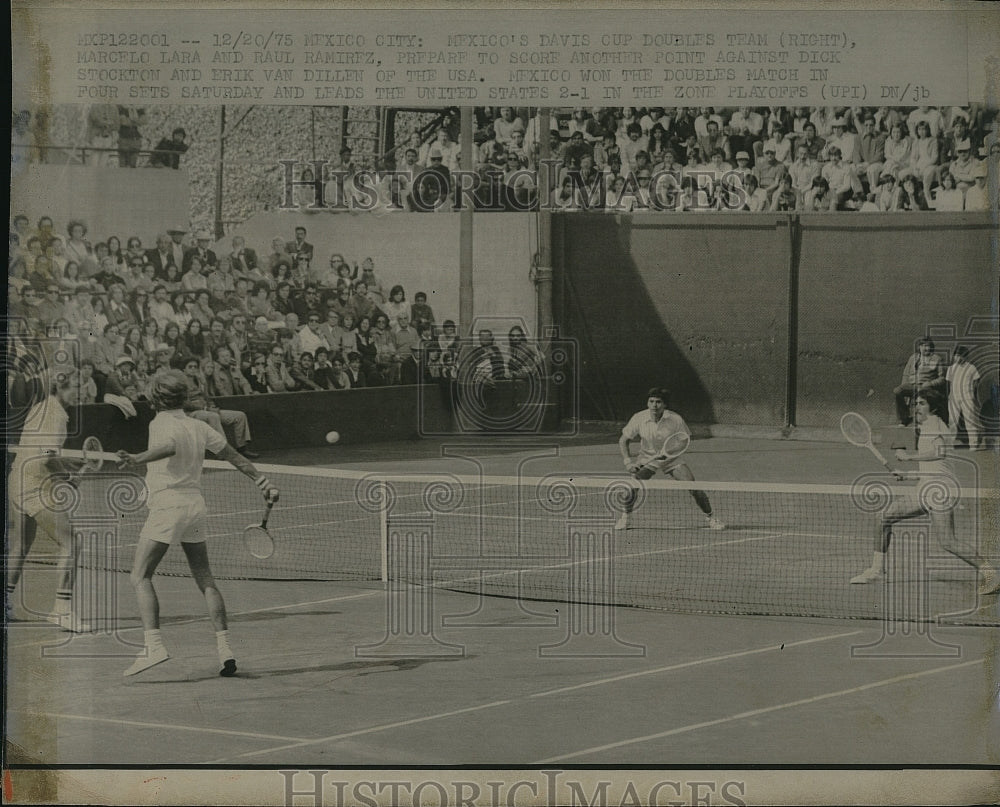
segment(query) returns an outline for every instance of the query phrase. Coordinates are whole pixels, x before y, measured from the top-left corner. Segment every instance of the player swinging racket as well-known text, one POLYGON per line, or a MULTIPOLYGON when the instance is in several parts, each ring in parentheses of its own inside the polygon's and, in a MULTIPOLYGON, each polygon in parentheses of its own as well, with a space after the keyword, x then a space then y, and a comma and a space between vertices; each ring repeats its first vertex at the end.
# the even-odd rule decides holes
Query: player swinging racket
MULTIPOLYGON (((893 502, 883 517, 875 541, 872 566, 850 580, 851 584, 866 584, 884 576, 886 556, 895 525, 900 521, 919 516, 929 515, 932 528, 941 547, 973 566, 979 571, 979 595, 991 594, 1000 589, 1000 574, 978 554, 975 548, 958 540, 955 533, 954 508, 959 501, 956 494, 941 508, 927 507, 922 500, 922 496, 904 498, 893 502)), ((946 453, 954 434, 945 421, 947 414, 947 403, 943 395, 934 390, 925 390, 917 395, 914 410, 920 433, 916 451, 897 450, 896 459, 901 462, 919 462, 919 472, 916 477, 926 484, 953 479, 946 453)), ((955 482, 947 486, 958 492, 958 486, 955 482)))
MULTIPOLYGON (((618 444, 626 470, 637 480, 650 479, 659 471, 675 479, 683 481, 695 481, 692 472, 679 456, 671 456, 665 453, 678 434, 690 438, 690 432, 682 417, 666 408, 669 401, 669 392, 664 388, 651 388, 647 395, 647 409, 636 413, 625 426, 618 444), (629 444, 637 439, 640 443, 640 453, 633 459, 630 454, 629 444)), ((691 494, 706 517, 708 528, 721 531, 726 525, 714 515, 708 496, 704 491, 690 490, 691 494)), ((633 491, 614 527, 619 530, 628 529, 629 516, 634 506, 637 493, 633 491)), ((681 445, 686 443, 682 438, 681 445)))
POLYGON ((170 658, 159 631, 159 603, 152 579, 157 567, 172 543, 180 542, 194 579, 204 596, 215 629, 222 676, 230 677, 236 673, 236 662, 229 644, 225 604, 211 571, 206 545, 206 506, 200 487, 204 455, 206 448, 253 480, 267 499, 277 499, 278 491, 253 465, 226 442, 225 438, 205 423, 188 417, 182 408, 189 390, 186 378, 179 370, 168 370, 156 375, 150 385, 150 398, 157 413, 150 424, 148 450, 135 455, 122 451, 118 453, 123 469, 148 464, 147 477, 149 516, 140 534, 130 579, 137 596, 145 640, 145 651, 123 675, 130 677, 170 658))
POLYGON ((8 615, 11 607, 11 600, 22 573, 24 563, 39 527, 59 545, 58 575, 55 604, 48 620, 71 632, 88 633, 94 629, 73 614, 72 599, 79 546, 72 530, 68 514, 53 507, 53 488, 80 467, 58 455, 67 436, 68 415, 66 408, 78 404, 79 378, 71 374, 59 377, 53 384, 52 393, 29 409, 9 478, 9 493, 12 510, 19 518, 19 527, 16 531, 17 543, 8 556, 6 589, 8 615))

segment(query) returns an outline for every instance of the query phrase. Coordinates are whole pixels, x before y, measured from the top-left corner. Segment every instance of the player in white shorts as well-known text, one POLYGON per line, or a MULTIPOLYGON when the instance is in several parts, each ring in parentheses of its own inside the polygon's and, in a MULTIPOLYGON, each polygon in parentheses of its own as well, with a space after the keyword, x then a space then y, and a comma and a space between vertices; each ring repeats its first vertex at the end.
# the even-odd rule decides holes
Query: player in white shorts
POLYGON ((931 506, 931 500, 935 499, 931 492, 918 489, 915 496, 908 495, 893 501, 883 516, 875 541, 872 566, 850 580, 851 584, 866 584, 885 576, 886 555, 895 525, 900 521, 919 516, 929 516, 935 536, 942 548, 975 567, 979 573, 979 594, 986 595, 1000 590, 1000 574, 978 554, 976 547, 959 540, 955 534, 954 508, 959 502, 960 488, 946 456, 955 434, 945 421, 947 414, 947 402, 944 396, 935 390, 926 390, 918 394, 915 403, 915 418, 920 430, 916 452, 898 449, 895 456, 899 462, 919 462, 919 471, 916 475, 922 486, 938 485, 948 492, 939 507, 931 506))
POLYGON ((19 526, 11 535, 13 545, 7 559, 6 597, 9 617, 14 592, 21 577, 26 556, 30 550, 39 527, 52 538, 59 547, 58 573, 55 604, 47 619, 67 631, 81 633, 91 632, 93 628, 74 614, 72 602, 79 545, 72 531, 68 513, 58 507, 61 496, 58 486, 72 481, 72 473, 79 470, 80 463, 61 457, 60 453, 67 436, 68 414, 65 407, 75 406, 79 399, 79 380, 75 373, 58 377, 52 386, 52 394, 32 406, 26 418, 8 482, 8 492, 13 513, 18 517, 19 526))
POLYGON ((130 677, 170 658, 159 631, 159 603, 152 580, 157 567, 171 544, 180 542, 195 581, 203 593, 216 634, 218 655, 222 668, 219 674, 228 677, 236 673, 236 662, 229 644, 226 609, 210 568, 206 544, 206 507, 200 486, 204 455, 206 448, 253 480, 267 500, 277 500, 278 490, 253 465, 226 442, 225 438, 205 423, 187 416, 182 408, 190 390, 185 376, 177 369, 156 374, 150 385, 150 399, 157 413, 150 424, 148 450, 135 455, 119 452, 121 468, 132 468, 147 464, 148 518, 140 534, 130 579, 137 596, 145 640, 145 650, 124 674, 130 677))
MULTIPOLYGON (((618 444, 626 470, 637 480, 651 479, 658 471, 678 480, 691 481, 695 479, 690 469, 681 457, 667 458, 660 453, 666 439, 672 435, 680 432, 690 435, 689 429, 680 415, 667 409, 670 393, 664 388, 651 388, 647 395, 647 409, 636 413, 625 426, 618 444), (635 458, 631 457, 629 443, 639 440, 641 449, 635 458)), ((721 531, 726 525, 713 514, 712 507, 706 492, 692 489, 691 494, 706 517, 708 528, 721 531)), ((619 530, 628 529, 629 516, 634 506, 637 493, 633 491, 614 527, 619 530)))

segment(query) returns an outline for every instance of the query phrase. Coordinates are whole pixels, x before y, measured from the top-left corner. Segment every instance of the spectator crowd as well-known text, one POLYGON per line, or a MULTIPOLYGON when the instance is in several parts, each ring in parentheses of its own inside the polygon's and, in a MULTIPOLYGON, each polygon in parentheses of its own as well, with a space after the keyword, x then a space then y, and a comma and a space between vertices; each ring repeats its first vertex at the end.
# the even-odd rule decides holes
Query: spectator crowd
POLYGON ((250 432, 243 413, 217 408, 212 399, 219 397, 438 382, 457 378, 460 364, 490 380, 521 377, 542 367, 521 328, 512 328, 504 354, 490 331, 480 331, 476 345, 461 345, 455 321, 438 321, 422 290, 410 296, 401 284, 384 284, 371 257, 350 261, 337 252, 325 259, 316 254, 304 226, 271 241, 269 254, 250 247, 240 235, 231 239, 230 250, 216 254, 210 232, 168 229, 150 247, 135 236, 90 241, 85 221, 69 220, 61 237, 47 215, 33 226, 26 216, 16 215, 11 226, 9 260, 8 392, 10 401, 29 399, 32 382, 46 385, 54 373, 79 373, 83 403, 145 400, 152 375, 164 368, 180 369, 190 378, 192 412, 214 425, 235 431, 234 445, 245 448, 250 432))

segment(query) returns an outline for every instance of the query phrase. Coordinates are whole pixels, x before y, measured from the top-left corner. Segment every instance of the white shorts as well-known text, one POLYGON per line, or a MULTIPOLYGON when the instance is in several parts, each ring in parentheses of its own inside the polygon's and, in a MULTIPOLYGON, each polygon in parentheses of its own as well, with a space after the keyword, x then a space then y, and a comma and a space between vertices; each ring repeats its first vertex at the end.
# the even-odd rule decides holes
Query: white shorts
POLYGON ((12 510, 30 517, 34 518, 45 509, 51 509, 53 505, 53 497, 50 487, 51 483, 49 479, 42 480, 40 483, 34 482, 24 485, 20 474, 15 471, 10 475, 8 493, 12 510), (42 491, 43 486, 46 489, 44 499, 42 491))
POLYGON ((156 542, 168 544, 185 543, 201 543, 206 541, 206 521, 207 509, 203 498, 199 496, 182 503, 163 507, 154 504, 140 534, 140 538, 145 538, 156 542))
POLYGON ((671 473, 676 468, 683 463, 682 458, 664 459, 655 459, 651 457, 647 460, 643 460, 641 457, 637 457, 636 462, 645 470, 667 474, 671 473))

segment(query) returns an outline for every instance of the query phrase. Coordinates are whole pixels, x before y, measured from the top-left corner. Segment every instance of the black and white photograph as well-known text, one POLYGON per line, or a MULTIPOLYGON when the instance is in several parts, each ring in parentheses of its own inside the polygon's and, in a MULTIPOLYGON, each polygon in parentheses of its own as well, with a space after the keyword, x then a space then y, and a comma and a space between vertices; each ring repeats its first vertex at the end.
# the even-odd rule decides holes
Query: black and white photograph
POLYGON ((628 3, 419 4, 62 2, 23 0, 11 4, 11 141, 5 431, 6 465, 3 802, 13 804, 349 806, 979 804, 1000 801, 1000 10, 982 3, 628 3))

